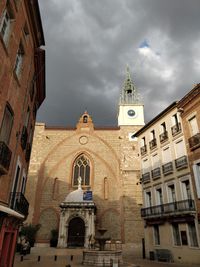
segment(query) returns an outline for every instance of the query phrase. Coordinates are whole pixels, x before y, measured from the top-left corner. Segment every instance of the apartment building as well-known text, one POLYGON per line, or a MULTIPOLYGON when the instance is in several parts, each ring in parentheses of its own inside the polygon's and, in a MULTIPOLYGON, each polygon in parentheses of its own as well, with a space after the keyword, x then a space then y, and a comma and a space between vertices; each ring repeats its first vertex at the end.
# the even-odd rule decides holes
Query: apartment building
POLYGON ((164 110, 135 134, 140 145, 141 165, 141 181, 143 192, 143 207, 141 210, 141 215, 145 222, 145 241, 146 255, 152 259, 180 262, 191 262, 195 263, 200 262, 200 257, 196 209, 195 204, 195 194, 193 188, 188 159, 186 146, 186 142, 183 129, 183 125, 179 110, 177 106, 178 102, 174 102, 164 110))
POLYGON ((17 236, 19 227, 26 218, 28 214, 29 204, 24 195, 26 186, 26 181, 30 157, 35 121, 37 111, 45 97, 45 51, 39 47, 45 45, 38 1, 18 0, 9 1, 1 0, 0 3, 0 266, 10 267, 13 263, 17 236))
POLYGON ((192 90, 179 101, 178 106, 182 120, 183 125, 187 151, 189 162, 191 172, 191 176, 194 189, 194 195, 196 207, 197 209, 198 231, 200 234, 200 84, 197 84, 192 90))

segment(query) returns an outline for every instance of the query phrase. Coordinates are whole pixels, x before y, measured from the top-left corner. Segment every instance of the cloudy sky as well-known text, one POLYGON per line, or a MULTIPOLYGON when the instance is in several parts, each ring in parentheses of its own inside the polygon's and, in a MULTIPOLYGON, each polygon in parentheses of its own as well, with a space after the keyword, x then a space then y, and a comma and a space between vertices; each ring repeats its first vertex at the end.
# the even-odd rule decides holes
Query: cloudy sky
POLYGON ((143 97, 145 108, 145 121, 147 122, 175 100, 181 99, 195 84, 200 82, 200 0, 82 0, 39 0, 46 43, 46 99, 38 113, 37 120, 48 125, 74 126, 85 109, 91 114, 95 125, 117 125, 117 118, 119 95, 125 78, 126 64, 130 66, 131 74, 137 89, 143 97))

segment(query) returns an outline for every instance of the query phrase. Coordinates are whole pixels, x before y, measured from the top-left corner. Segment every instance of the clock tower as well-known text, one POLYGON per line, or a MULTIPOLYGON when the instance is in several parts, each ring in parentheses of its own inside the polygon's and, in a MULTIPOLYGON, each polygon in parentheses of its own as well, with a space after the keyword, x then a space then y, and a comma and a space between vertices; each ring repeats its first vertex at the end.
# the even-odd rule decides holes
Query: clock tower
POLYGON ((119 106, 118 122, 118 126, 143 126, 145 125, 144 120, 144 108, 142 102, 135 86, 131 78, 131 77, 128 65, 127 67, 127 71, 126 76, 120 97, 119 106))

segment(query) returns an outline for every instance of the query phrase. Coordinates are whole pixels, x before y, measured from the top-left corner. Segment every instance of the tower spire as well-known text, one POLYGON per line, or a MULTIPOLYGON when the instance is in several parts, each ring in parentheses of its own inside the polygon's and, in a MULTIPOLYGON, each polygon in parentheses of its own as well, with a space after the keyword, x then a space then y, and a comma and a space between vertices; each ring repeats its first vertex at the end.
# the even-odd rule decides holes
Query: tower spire
POLYGON ((141 100, 133 81, 131 77, 130 70, 128 65, 127 63, 126 70, 126 78, 124 82, 120 98, 120 104, 141 104, 141 100))

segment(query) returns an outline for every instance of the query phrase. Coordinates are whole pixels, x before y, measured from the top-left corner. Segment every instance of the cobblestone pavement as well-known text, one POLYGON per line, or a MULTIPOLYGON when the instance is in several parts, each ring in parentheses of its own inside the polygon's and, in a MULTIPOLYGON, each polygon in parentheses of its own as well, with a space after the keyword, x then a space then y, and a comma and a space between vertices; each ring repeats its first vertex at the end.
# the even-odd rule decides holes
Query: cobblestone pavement
MULTIPOLYGON (((79 267, 83 267, 82 262, 82 253, 83 249, 61 249, 46 247, 35 247, 31 249, 31 253, 23 257, 23 261, 21 261, 21 255, 16 254, 14 263, 14 267, 79 267), (55 262, 55 255, 57 255, 57 259, 55 262), (73 255, 73 260, 71 260, 71 255, 73 255), (38 256, 40 256, 40 261, 38 261, 38 256)), ((195 265, 191 265, 178 263, 168 263, 144 260, 138 255, 134 255, 134 253, 129 249, 123 247, 123 264, 119 267, 200 267, 200 264, 195 265)))

